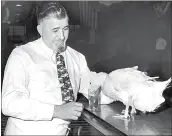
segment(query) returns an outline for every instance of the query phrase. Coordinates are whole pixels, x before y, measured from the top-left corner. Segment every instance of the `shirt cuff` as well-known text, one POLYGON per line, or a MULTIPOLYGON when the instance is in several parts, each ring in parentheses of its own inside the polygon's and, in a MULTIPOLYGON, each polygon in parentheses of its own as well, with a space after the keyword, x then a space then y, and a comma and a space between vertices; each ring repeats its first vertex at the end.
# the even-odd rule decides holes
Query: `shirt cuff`
POLYGON ((39 106, 39 109, 38 107, 37 113, 36 120, 52 120, 53 115, 54 111, 54 105, 43 103, 42 102, 39 106))

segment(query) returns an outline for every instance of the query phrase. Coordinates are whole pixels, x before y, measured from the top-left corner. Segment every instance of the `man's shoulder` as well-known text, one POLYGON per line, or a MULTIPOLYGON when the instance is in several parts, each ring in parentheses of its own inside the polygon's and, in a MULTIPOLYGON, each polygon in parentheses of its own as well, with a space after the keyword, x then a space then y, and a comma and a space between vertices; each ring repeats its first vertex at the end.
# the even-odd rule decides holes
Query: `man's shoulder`
POLYGON ((15 48, 13 50, 11 54, 17 54, 24 55, 28 54, 32 51, 33 52, 35 47, 37 47, 35 45, 37 41, 36 39, 35 41, 29 42, 25 44, 18 46, 15 48))
POLYGON ((78 56, 79 57, 85 57, 82 53, 76 50, 69 46, 68 45, 67 51, 73 54, 74 55, 78 56))

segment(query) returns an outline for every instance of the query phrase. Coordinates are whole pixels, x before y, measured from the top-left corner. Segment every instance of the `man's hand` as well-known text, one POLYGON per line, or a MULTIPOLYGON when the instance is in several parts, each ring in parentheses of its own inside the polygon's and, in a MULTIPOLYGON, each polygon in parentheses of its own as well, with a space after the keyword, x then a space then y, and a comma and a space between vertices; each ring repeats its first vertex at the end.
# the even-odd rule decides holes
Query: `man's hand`
POLYGON ((83 110, 83 105, 82 103, 74 102, 68 102, 70 103, 66 103, 62 105, 55 105, 54 110, 53 118, 54 116, 54 118, 58 118, 66 120, 78 120, 78 117, 80 117, 83 110))

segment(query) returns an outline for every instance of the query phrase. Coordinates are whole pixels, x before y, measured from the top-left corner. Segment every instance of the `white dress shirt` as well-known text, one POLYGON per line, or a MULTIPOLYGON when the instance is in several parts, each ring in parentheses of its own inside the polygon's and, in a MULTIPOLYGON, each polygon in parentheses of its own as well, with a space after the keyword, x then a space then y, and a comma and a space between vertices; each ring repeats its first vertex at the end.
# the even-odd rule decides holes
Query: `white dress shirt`
MULTIPOLYGON (((5 131, 5 135, 65 135, 67 131, 68 126, 70 122, 63 120, 59 118, 52 118, 54 110, 54 105, 59 105, 63 104, 61 93, 61 86, 58 79, 57 68, 55 61, 55 54, 51 49, 46 46, 41 37, 39 39, 16 48, 12 52, 7 62, 5 70, 3 83, 2 94, 2 110, 4 114, 10 116, 8 120, 7 125, 5 131)), ((83 94, 88 98, 88 88, 90 87, 91 73, 87 65, 84 55, 69 47, 68 46, 65 52, 61 53, 64 57, 66 66, 68 71, 73 89, 75 100, 77 99, 77 93, 79 92, 83 94)))

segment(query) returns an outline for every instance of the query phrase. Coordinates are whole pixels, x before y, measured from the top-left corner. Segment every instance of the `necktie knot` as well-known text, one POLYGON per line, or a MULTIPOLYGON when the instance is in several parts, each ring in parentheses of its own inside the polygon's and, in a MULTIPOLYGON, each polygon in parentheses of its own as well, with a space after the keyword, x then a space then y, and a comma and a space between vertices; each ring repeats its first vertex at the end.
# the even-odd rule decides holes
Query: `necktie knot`
POLYGON ((64 58, 60 53, 56 53, 56 62, 63 61, 64 61, 64 58))

